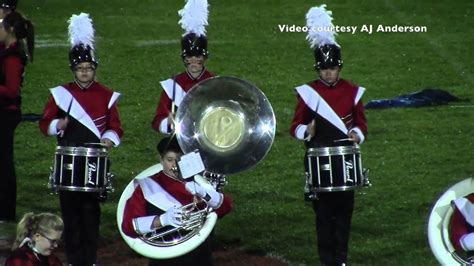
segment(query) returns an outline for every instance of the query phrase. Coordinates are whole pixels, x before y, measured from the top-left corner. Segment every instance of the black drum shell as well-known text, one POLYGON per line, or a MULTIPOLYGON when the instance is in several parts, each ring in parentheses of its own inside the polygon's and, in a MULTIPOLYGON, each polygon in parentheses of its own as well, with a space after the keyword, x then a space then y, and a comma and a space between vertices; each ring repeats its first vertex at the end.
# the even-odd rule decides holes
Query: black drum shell
POLYGON ((314 192, 323 192, 342 191, 353 190, 359 187, 362 187, 364 178, 362 164, 360 149, 358 145, 353 145, 349 146, 342 146, 315 148, 308 149, 305 158, 305 170, 309 179, 310 189, 314 192))
POLYGON ((59 146, 56 148, 52 179, 52 188, 58 190, 92 192, 102 192, 106 190, 106 180, 108 169, 108 152, 107 148, 98 146, 93 148, 91 147, 77 147, 59 146))

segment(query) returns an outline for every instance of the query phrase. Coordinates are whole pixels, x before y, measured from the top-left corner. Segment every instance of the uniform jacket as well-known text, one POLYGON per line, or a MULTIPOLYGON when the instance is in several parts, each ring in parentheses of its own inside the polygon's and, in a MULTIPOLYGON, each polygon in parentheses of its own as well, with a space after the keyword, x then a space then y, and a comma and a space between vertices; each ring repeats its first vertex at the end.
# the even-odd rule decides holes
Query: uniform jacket
POLYGON ((41 132, 45 135, 59 135, 56 128, 59 118, 64 118, 69 108, 69 124, 64 132, 64 136, 58 138, 59 145, 66 146, 80 146, 87 142, 98 142, 102 139, 107 138, 111 140, 115 145, 119 145, 123 132, 116 103, 120 95, 99 83, 94 82, 86 89, 82 89, 74 82, 73 82, 51 89, 51 96, 44 110, 43 116, 39 124, 41 132))
POLYGON ((450 238, 454 248, 458 251, 474 251, 474 193, 462 198, 455 199, 452 204, 453 204, 454 211, 451 218, 450 228, 450 238))
POLYGON ((21 102, 21 88, 23 80, 25 66, 27 61, 26 58, 26 54, 22 51, 18 42, 16 42, 7 49, 3 50, 0 50, 0 110, 19 110, 21 102))
POLYGON ((363 87, 356 86, 345 80, 341 79, 335 85, 331 86, 320 80, 313 81, 307 84, 296 87, 297 99, 298 100, 293 121, 291 125, 290 134, 296 138, 301 140, 305 139, 305 132, 308 125, 314 119, 316 120, 315 141, 319 142, 320 146, 338 146, 333 144, 336 139, 347 138, 348 134, 353 131, 360 137, 362 143, 365 139, 368 133, 366 116, 365 117, 363 104, 361 100, 365 90, 363 87))
MULTIPOLYGON (((162 171, 152 176, 139 181, 135 180, 136 187, 131 197, 127 200, 124 211, 122 226, 122 231, 127 235, 134 238, 138 237, 138 233, 147 233, 152 231, 151 225, 155 216, 163 213, 172 206, 183 206, 193 202, 193 195, 186 190, 183 183, 168 176, 162 171)), ((232 200, 229 196, 224 194, 224 198, 220 207, 215 211, 219 218, 224 216, 232 210, 232 200)))
POLYGON ((167 120, 168 115, 171 111, 172 100, 174 97, 174 104, 178 107, 185 96, 190 89, 196 84, 215 75, 206 70, 201 74, 198 78, 194 79, 186 71, 174 77, 160 82, 161 85, 164 91, 161 94, 160 100, 156 109, 156 113, 154 118, 152 122, 152 127, 155 131, 167 134, 171 133, 167 120))
POLYGON ((23 245, 23 246, 17 249, 7 258, 5 262, 5 266, 63 266, 62 262, 53 254, 46 256, 34 253, 27 245, 23 245))

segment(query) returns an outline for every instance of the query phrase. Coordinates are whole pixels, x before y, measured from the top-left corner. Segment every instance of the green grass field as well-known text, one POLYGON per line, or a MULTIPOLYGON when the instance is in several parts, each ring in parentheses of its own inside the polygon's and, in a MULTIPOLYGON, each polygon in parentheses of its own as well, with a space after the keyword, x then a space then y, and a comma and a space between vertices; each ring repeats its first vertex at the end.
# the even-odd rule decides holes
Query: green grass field
MULTIPOLYGON (((280 32, 278 24, 303 26, 305 13, 312 6, 326 2, 333 12, 335 25, 360 26, 367 24, 427 26, 427 33, 340 33, 338 41, 343 47, 344 68, 341 76, 367 88, 364 100, 393 97, 428 87, 442 88, 462 98, 474 99, 474 54, 469 47, 474 41, 474 2, 465 0, 411 1, 404 0, 364 1, 311 1, 244 0, 240 1, 211 1, 208 32, 210 56, 207 68, 220 75, 229 75, 252 81, 266 94, 272 104, 277 120, 277 132, 271 151, 259 165, 247 172, 231 176, 226 190, 235 200, 235 210, 217 224, 217 240, 224 245, 239 247, 248 252, 277 256, 295 265, 318 265, 313 211, 303 200, 303 144, 292 138, 288 132, 296 101, 293 88, 315 78, 312 53, 305 39, 305 33, 280 32)), ((157 161, 155 147, 160 137, 150 126, 161 90, 157 82, 183 70, 180 54, 179 39, 182 33, 177 12, 184 5, 183 1, 168 0, 154 1, 123 0, 85 1, 61 0, 20 0, 19 8, 35 23, 37 36, 36 61, 28 67, 23 90, 23 113, 41 113, 48 97, 49 89, 72 79, 68 66, 67 19, 74 13, 89 12, 94 20, 97 33, 97 55, 100 61, 98 73, 99 81, 124 94, 119 104, 125 135, 121 146, 111 152, 112 170, 117 176, 116 191, 102 207, 101 235, 109 239, 117 239, 119 235, 115 221, 115 210, 122 190, 134 176, 157 161)), ((350 242, 349 263, 354 265, 437 265, 429 247, 426 232, 430 209, 439 196, 451 185, 473 175, 472 158, 474 127, 472 122, 474 107, 471 102, 463 102, 464 107, 447 106, 423 108, 368 110, 369 137, 362 147, 364 167, 371 169, 372 188, 361 191, 357 196, 350 242)), ((58 198, 50 193, 46 186, 53 159, 56 140, 42 136, 36 123, 23 122, 16 131, 15 151, 18 182, 18 219, 27 211, 58 211, 58 198)), ((11 226, 0 230, 12 230, 11 226)))

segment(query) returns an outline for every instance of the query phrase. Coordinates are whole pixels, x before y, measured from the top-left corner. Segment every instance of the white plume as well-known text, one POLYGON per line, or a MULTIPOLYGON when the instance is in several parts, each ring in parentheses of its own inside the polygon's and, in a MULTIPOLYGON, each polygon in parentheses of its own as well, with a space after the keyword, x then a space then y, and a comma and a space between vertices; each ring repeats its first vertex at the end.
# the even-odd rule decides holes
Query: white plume
POLYGON ((84 44, 85 46, 89 46, 94 51, 94 29, 92 24, 92 20, 87 13, 81 13, 78 15, 74 15, 68 20, 69 26, 68 28, 69 32, 69 40, 72 47, 80 44, 84 44))
POLYGON ((208 4, 207 0, 187 0, 185 5, 183 9, 179 10, 178 13, 182 18, 178 22, 185 31, 183 36, 189 33, 193 33, 199 36, 206 36, 206 30, 205 28, 208 24, 208 4))
POLYGON ((306 25, 308 28, 308 33, 306 38, 309 42, 311 48, 314 49, 318 47, 322 46, 326 44, 333 44, 339 47, 339 45, 336 41, 334 36, 338 34, 334 31, 334 26, 332 22, 332 11, 326 10, 326 5, 324 4, 318 7, 312 7, 306 15, 306 25))

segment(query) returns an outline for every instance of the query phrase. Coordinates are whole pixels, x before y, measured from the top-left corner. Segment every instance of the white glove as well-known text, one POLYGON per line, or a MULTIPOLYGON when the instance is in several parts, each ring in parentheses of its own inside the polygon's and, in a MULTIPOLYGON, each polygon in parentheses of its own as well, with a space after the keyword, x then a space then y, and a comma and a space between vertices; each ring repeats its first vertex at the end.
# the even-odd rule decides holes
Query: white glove
POLYGON ((216 191, 212 186, 206 187, 202 186, 198 183, 194 181, 190 181, 192 182, 187 182, 185 185, 186 190, 192 194, 192 195, 196 195, 205 200, 209 205, 211 208, 215 209, 219 208, 222 203, 223 199, 223 194, 216 191))
POLYGON ((183 213, 182 212, 181 208, 175 206, 170 208, 164 213, 159 216, 160 222, 163 227, 166 226, 170 225, 177 228, 177 227, 181 227, 183 225, 182 218, 183 213))

